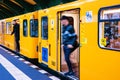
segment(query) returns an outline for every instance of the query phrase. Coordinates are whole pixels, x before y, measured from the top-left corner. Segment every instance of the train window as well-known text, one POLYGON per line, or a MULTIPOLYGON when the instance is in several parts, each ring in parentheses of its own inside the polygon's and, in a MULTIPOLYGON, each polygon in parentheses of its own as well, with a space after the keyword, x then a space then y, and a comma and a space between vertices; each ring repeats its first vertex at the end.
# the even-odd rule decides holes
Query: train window
POLYGON ((23 34, 25 37, 28 36, 28 23, 26 19, 24 20, 23 21, 23 34))
POLYGON ((2 34, 4 34, 4 27, 5 25, 3 21, 1 24, 2 30, 2 34))
POLYGON ((6 22, 6 34, 11 34, 12 28, 11 22, 6 22))
POLYGON ((47 40, 48 38, 48 17, 42 17, 42 25, 41 23, 42 27, 42 39, 43 39, 47 40))
POLYGON ((4 22, 1 22, 0 30, 0 34, 4 34, 4 22))
POLYGON ((103 20, 109 20, 120 19, 120 8, 116 9, 115 7, 114 9, 102 10, 101 12, 100 19, 103 20))
POLYGON ((99 23, 99 43, 100 47, 114 50, 120 50, 120 7, 119 9, 113 8, 114 9, 102 10, 100 12, 100 16, 99 20, 100 18, 99 23))
POLYGON ((31 19, 30 22, 30 36, 33 37, 38 37, 38 19, 31 19))

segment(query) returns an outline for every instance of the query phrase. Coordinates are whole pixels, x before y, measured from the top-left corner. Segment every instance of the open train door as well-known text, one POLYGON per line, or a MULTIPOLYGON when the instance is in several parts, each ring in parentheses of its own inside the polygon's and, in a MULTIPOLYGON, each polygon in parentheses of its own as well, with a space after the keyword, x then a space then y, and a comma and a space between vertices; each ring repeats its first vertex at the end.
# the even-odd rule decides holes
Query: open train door
MULTIPOLYGON (((13 20, 16 20, 17 24, 19 24, 19 29, 18 29, 19 30, 18 33, 19 33, 19 35, 20 35, 20 19, 19 18, 15 18, 12 20, 10 25, 13 26, 13 24, 12 24, 13 20)), ((18 46, 15 40, 15 36, 14 36, 14 49, 16 52, 19 52, 18 47, 20 48, 20 45, 18 46)), ((9 26, 9 24, 7 24, 9 26)), ((20 39, 20 36, 19 36, 20 39)), ((14 29, 12 28, 12 29, 14 29)), ((14 34, 15 35, 15 34, 14 34)), ((20 44, 20 43, 19 44, 20 44)))
MULTIPOLYGON (((58 28, 58 34, 59 32, 58 37, 58 55, 60 58, 59 57, 60 61, 60 65, 59 63, 60 67, 58 68, 60 68, 60 72, 64 74, 64 73, 68 72, 68 67, 65 59, 65 55, 63 47, 64 45, 62 47, 62 34, 63 36, 62 31, 63 28, 61 27, 63 27, 61 23, 60 18, 63 16, 67 16, 69 19, 69 23, 73 28, 74 26, 73 30, 74 28, 76 35, 77 33, 77 42, 80 43, 80 9, 72 9, 70 10, 66 10, 58 12, 58 19, 59 23, 58 28)), ((80 70, 80 47, 79 46, 71 53, 70 57, 69 57, 71 62, 73 71, 74 71, 75 75, 69 77, 76 78, 78 79, 79 78, 80 70)))

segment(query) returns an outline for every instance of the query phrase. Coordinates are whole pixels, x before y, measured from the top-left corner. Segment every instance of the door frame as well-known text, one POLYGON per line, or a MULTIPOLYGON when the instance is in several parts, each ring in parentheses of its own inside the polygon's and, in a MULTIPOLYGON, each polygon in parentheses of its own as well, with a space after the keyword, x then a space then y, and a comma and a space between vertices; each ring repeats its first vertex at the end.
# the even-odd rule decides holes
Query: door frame
MULTIPOLYGON (((60 19, 59 18, 61 17, 61 13, 65 11, 72 11, 72 10, 78 10, 79 12, 78 14, 79 14, 79 17, 78 18, 79 18, 79 20, 80 20, 80 8, 72 8, 72 9, 66 9, 66 10, 59 11, 57 12, 57 21, 58 23, 57 23, 57 30, 58 32, 57 32, 57 43, 59 43, 59 45, 57 44, 58 47, 57 49, 57 55, 60 54, 60 57, 58 56, 59 58, 56 59, 60 59, 60 72, 61 72, 61 64, 62 62, 61 62, 61 56, 63 55, 61 54, 61 24, 60 24, 60 19), (59 50, 60 50, 60 52, 58 52, 58 48, 60 48, 59 50), (60 42, 60 43, 59 42, 60 42)), ((79 51, 78 52, 79 52, 79 64, 78 67, 79 67, 78 70, 79 70, 79 79, 80 79, 80 46, 79 46, 79 51)), ((80 21, 79 21, 79 32, 78 33, 79 34, 78 41, 79 41, 79 45, 80 45, 80 37, 82 37, 80 36, 80 21)), ((57 60, 58 62, 59 60, 57 60)), ((59 62, 58 63, 59 63, 59 62)))

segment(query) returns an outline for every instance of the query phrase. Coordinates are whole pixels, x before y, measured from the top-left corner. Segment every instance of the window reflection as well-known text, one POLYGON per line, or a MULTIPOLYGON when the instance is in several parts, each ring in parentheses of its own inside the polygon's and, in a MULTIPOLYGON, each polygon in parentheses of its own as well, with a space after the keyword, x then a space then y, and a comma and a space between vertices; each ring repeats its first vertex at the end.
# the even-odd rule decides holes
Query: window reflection
POLYGON ((11 22, 7 22, 6 25, 6 34, 11 34, 12 28, 11 22))
POLYGON ((23 20, 23 34, 24 36, 28 36, 28 31, 27 20, 23 20))
POLYGON ((38 37, 38 20, 37 19, 33 19, 31 20, 30 21, 30 36, 33 37, 38 37))
POLYGON ((43 39, 47 40, 48 38, 48 17, 42 17, 42 39, 43 39))

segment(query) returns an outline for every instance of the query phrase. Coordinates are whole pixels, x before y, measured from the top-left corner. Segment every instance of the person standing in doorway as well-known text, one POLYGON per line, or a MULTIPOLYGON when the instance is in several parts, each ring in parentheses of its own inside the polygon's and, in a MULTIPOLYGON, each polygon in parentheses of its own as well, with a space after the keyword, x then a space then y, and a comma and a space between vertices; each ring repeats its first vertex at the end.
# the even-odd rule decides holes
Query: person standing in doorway
POLYGON ((60 20, 61 20, 62 30, 62 45, 65 57, 66 62, 69 70, 66 74, 65 72, 65 75, 74 75, 74 73, 72 69, 72 65, 70 60, 70 56, 71 54, 79 45, 77 42, 77 36, 75 32, 74 27, 71 25, 70 24, 69 17, 66 16, 62 16, 60 20))
POLYGON ((17 22, 17 19, 13 20, 13 32, 10 34, 13 35, 14 33, 16 45, 16 52, 19 52, 20 50, 20 46, 19 42, 20 38, 20 26, 17 22))

